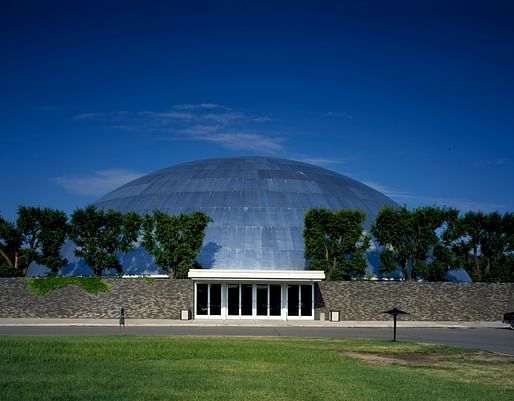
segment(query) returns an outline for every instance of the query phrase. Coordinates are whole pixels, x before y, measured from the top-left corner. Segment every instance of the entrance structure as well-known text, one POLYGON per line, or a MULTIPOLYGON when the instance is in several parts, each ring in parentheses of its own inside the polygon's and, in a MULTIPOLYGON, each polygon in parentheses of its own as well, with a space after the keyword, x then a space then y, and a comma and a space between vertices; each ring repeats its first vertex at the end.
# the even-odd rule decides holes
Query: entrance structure
POLYGON ((194 281, 194 316, 198 319, 253 319, 314 320, 314 283, 323 280, 325 276, 323 271, 260 270, 191 269, 188 276, 194 281))

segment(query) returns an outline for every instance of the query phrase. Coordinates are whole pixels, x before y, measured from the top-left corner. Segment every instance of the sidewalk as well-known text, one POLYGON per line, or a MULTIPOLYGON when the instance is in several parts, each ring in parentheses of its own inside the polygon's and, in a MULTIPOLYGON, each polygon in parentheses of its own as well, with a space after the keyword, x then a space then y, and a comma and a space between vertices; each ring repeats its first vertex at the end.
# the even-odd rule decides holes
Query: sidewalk
MULTIPOLYGON (((291 320, 287 321, 275 320, 215 320, 211 319, 207 320, 183 320, 161 319, 126 319, 125 326, 145 326, 202 327, 214 327, 218 326, 227 327, 320 327, 365 328, 375 328, 392 327, 393 320, 381 321, 345 321, 335 322, 314 320, 316 321, 307 321, 291 320)), ((116 319, 69 319, 15 318, 0 318, 0 326, 88 326, 92 327, 97 326, 118 326, 120 322, 116 319)), ((462 322, 436 321, 408 321, 398 320, 398 327, 423 328, 499 328, 509 326, 499 321, 462 322)))

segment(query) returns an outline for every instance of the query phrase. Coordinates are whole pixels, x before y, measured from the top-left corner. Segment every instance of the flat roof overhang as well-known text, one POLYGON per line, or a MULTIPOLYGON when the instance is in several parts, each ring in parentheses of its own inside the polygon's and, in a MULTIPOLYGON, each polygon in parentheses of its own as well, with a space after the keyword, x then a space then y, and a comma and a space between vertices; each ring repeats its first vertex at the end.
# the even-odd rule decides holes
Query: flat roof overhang
POLYGON ((233 282, 237 281, 254 282, 286 282, 290 283, 301 282, 313 282, 325 280, 325 275, 324 271, 316 271, 312 270, 308 271, 280 270, 241 270, 219 269, 190 269, 188 275, 189 279, 201 281, 212 281, 233 282))

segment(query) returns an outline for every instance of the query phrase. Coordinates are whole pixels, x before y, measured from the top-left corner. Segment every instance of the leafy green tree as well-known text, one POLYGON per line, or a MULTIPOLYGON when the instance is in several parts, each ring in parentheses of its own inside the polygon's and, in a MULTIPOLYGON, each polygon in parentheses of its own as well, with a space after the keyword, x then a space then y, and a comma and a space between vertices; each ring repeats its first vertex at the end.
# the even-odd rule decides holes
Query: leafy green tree
POLYGON ((9 275, 25 275, 30 263, 35 262, 49 267, 53 273, 57 273, 68 261, 60 255, 60 250, 66 239, 68 231, 67 218, 63 211, 47 208, 21 206, 18 210, 16 225, 1 219, 0 224, 0 254, 4 263, 3 271, 9 275))
POLYGON ((106 270, 113 268, 119 273, 123 272, 118 253, 132 250, 139 236, 141 225, 141 216, 134 212, 123 213, 112 209, 106 211, 96 208, 93 204, 82 209, 76 209, 71 216, 70 238, 76 244, 75 255, 82 258, 91 268, 94 274, 99 276, 106 270))
POLYGON ((366 267, 365 253, 369 245, 369 237, 364 234, 363 224, 366 216, 362 211, 346 209, 334 211, 323 208, 309 209, 305 215, 304 239, 305 247, 304 255, 310 269, 315 270, 324 270, 328 280, 347 280, 353 277, 364 275, 366 267))
POLYGON ((66 213, 62 211, 48 208, 24 207, 20 207, 18 211, 17 228, 22 236, 27 247, 26 251, 28 258, 40 264, 48 267, 53 274, 57 274, 63 266, 68 263, 67 259, 61 256, 60 251, 67 237, 69 228, 66 213))
POLYGON ((451 233, 452 251, 460 265, 464 267, 474 281, 512 281, 514 276, 513 265, 514 243, 514 214, 510 213, 501 214, 497 212, 485 213, 478 211, 469 211, 458 219, 451 233))
POLYGON ((145 215, 143 219, 143 237, 142 244, 146 251, 154 256, 156 264, 169 274, 173 278, 187 278, 187 274, 190 268, 195 267, 195 260, 201 248, 207 226, 212 220, 208 215, 202 212, 196 212, 189 214, 181 214, 176 216, 157 210, 152 213, 145 215))
POLYGON ((440 232, 445 230, 457 217, 458 211, 454 209, 448 209, 436 207, 422 207, 412 210, 402 207, 385 206, 380 210, 371 230, 374 237, 378 243, 385 248, 380 254, 381 266, 381 271, 390 273, 400 267, 406 280, 411 280, 421 277, 442 280, 447 271, 451 269, 451 256, 447 249, 441 241, 440 232))

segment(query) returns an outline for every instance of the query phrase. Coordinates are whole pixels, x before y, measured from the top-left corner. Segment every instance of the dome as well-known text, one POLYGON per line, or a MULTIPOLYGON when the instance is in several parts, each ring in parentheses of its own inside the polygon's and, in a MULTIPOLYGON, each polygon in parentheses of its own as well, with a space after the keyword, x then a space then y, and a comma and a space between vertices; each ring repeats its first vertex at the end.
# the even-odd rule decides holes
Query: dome
MULTIPOLYGON (((381 206, 395 203, 383 194, 359 182, 338 173, 308 163, 269 157, 235 157, 209 159, 184 163, 159 170, 130 182, 107 194, 95 203, 98 208, 145 213, 158 209, 175 215, 183 212, 204 211, 214 220, 208 227, 198 260, 204 268, 237 269, 305 270, 303 234, 304 214, 309 208, 322 207, 333 209, 350 208, 364 211, 367 217, 366 225, 375 218, 381 206)), ((138 250, 124 256, 122 263, 126 273, 143 273, 156 272, 151 259, 144 251, 138 250)), ((75 259, 68 273, 77 274, 78 263, 75 259)), ((66 257, 71 261, 75 258, 68 251, 66 257)))

